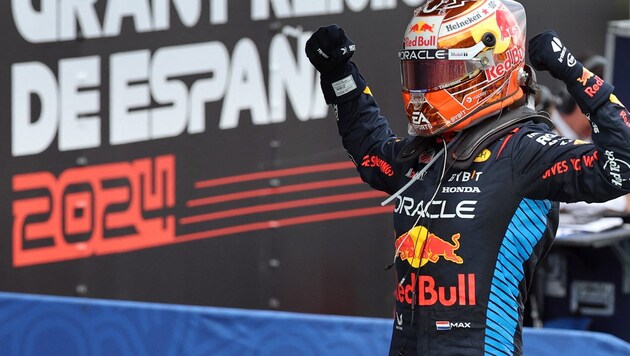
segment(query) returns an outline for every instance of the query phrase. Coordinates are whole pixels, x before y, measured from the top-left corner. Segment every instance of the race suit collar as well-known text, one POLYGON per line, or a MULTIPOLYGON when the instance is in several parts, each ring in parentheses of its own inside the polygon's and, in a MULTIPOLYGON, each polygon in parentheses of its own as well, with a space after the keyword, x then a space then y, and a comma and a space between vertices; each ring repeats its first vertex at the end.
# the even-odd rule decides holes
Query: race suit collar
MULTIPOLYGON (((504 110, 494 118, 489 118, 478 124, 463 131, 460 136, 455 136, 456 141, 448 145, 454 148, 447 155, 449 162, 449 167, 461 170, 468 168, 473 162, 475 157, 484 149, 494 142, 503 137, 515 128, 522 126, 527 122, 532 121, 536 123, 545 123, 550 129, 554 127, 547 112, 537 112, 528 105, 518 107, 504 110)), ((402 149, 397 157, 397 162, 407 162, 416 159, 429 148, 439 143, 437 137, 432 137, 426 138, 420 137, 416 137, 402 149)), ((444 138, 449 142, 450 138, 444 138)))

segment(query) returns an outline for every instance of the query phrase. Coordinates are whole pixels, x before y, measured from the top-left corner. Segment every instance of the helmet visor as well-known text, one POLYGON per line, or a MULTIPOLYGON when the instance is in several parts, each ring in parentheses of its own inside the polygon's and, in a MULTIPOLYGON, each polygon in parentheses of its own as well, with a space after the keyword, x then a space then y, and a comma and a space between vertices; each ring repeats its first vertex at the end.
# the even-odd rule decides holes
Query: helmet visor
POLYGON ((480 59, 472 59, 470 60, 401 60, 401 67, 402 85, 404 90, 425 92, 435 90, 443 89, 458 84, 464 80, 476 76, 480 71, 482 67, 480 59))

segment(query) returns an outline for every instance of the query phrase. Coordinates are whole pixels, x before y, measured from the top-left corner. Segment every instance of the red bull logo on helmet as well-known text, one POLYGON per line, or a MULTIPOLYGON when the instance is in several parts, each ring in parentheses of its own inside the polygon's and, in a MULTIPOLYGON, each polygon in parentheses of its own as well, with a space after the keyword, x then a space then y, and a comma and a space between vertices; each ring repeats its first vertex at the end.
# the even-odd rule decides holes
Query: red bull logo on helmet
POLYGON ((504 8, 496 12, 496 22, 499 27, 501 35, 501 39, 504 40, 511 37, 516 37, 520 35, 520 29, 514 18, 508 10, 504 8))
POLYGON ((405 260, 412 266, 416 268, 423 266, 429 262, 436 263, 441 259, 458 264, 463 264, 464 259, 456 253, 460 246, 459 240, 461 235, 458 233, 451 235, 452 242, 444 240, 432 233, 422 226, 417 226, 408 232, 402 235, 396 240, 395 244, 397 255, 401 260, 405 260))
POLYGON ((496 65, 485 70, 486 78, 490 82, 502 77, 524 62, 525 56, 524 50, 519 47, 515 47, 507 51, 507 56, 506 60, 496 65))
POLYGON ((429 47, 437 47, 437 37, 435 36, 423 37, 425 36, 417 36, 414 38, 405 38, 405 48, 429 47))
POLYGON ((418 33, 425 32, 429 32, 434 33, 435 24, 431 25, 424 21, 420 21, 422 22, 417 23, 411 27, 410 32, 418 33))
POLYGON ((421 48, 437 48, 438 44, 438 33, 442 19, 441 17, 435 16, 420 18, 414 17, 408 27, 404 40, 404 48, 408 49, 421 48))

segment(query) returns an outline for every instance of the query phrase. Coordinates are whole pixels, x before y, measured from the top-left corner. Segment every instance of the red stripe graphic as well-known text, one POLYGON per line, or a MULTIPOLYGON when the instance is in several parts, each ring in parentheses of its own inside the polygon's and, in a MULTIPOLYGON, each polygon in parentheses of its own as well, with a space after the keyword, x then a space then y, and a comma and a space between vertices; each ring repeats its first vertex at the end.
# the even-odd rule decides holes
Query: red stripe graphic
POLYGON ((348 169, 355 168, 354 164, 350 162, 338 162, 336 163, 324 164, 300 167, 276 170, 253 173, 200 181, 195 183, 195 188, 205 188, 242 182, 256 180, 303 174, 348 169))
POLYGON ((278 228, 315 222, 319 222, 380 214, 388 213, 392 213, 392 208, 388 206, 382 207, 377 207, 365 208, 342 211, 310 215, 283 219, 272 221, 260 222, 229 227, 182 235, 178 236, 176 242, 185 242, 216 237, 233 234, 278 228))
POLYGON ((183 225, 232 217, 279 210, 318 205, 349 201, 359 200, 385 196, 381 191, 366 191, 364 192, 334 195, 321 197, 295 200, 277 203, 266 204, 235 209, 226 210, 218 212, 192 216, 180 219, 179 223, 183 225))
POLYGON ((187 207, 195 207, 214 204, 228 201, 232 201, 256 197, 261 197, 273 195, 304 191, 352 185, 357 185, 363 183, 361 179, 357 177, 352 178, 347 178, 321 181, 315 182, 290 185, 279 187, 267 188, 245 191, 241 192, 195 199, 191 200, 186 203, 187 207))

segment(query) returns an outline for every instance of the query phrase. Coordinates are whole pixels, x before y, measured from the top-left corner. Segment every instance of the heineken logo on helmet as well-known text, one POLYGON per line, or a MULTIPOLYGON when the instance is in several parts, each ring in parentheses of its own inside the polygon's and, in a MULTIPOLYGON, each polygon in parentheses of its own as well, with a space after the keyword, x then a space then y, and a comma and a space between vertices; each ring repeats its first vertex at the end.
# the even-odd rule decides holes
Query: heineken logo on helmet
POLYGON ((481 13, 478 12, 468 17, 463 20, 455 21, 453 23, 445 25, 445 30, 446 28, 447 33, 454 32, 460 29, 464 28, 473 23, 474 23, 479 20, 483 17, 481 13))

